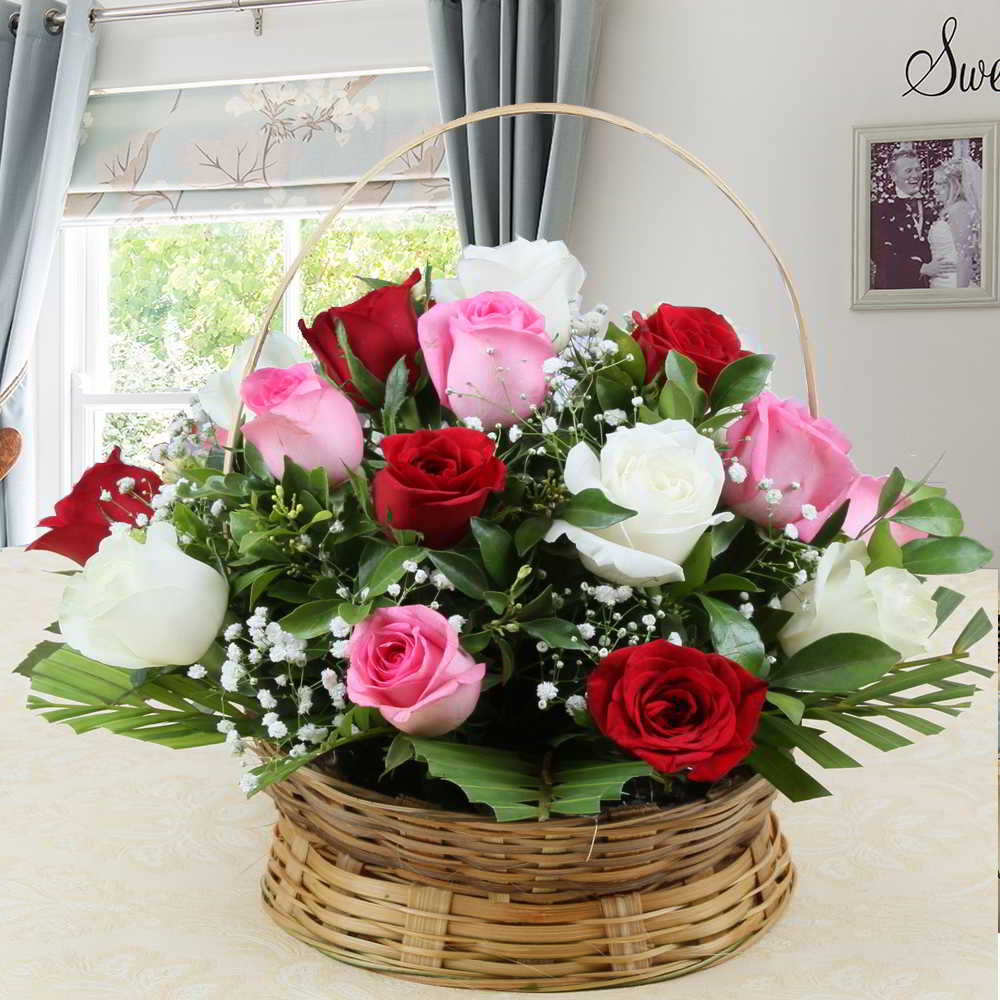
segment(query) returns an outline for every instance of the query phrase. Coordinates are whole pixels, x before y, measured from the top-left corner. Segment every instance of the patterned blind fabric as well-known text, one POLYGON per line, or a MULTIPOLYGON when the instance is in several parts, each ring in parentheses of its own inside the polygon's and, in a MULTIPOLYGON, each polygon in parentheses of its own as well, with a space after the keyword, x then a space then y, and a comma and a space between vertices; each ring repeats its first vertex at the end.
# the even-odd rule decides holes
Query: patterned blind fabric
MULTIPOLYGON (((228 86, 216 86, 90 97, 64 213, 68 219, 113 220, 138 216, 244 214, 326 207, 336 202, 350 184, 389 151, 441 121, 431 71, 228 86)), ((440 139, 398 160, 357 198, 358 206, 416 207, 450 202, 443 143, 440 139)))

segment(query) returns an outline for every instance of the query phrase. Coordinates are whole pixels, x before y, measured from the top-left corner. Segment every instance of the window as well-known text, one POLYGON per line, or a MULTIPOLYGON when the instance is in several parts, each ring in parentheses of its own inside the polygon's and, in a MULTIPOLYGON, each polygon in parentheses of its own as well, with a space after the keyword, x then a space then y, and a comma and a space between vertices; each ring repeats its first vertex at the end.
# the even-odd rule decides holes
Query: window
MULTIPOLYGON (((38 449, 43 458, 60 454, 60 424, 71 445, 61 462, 40 462, 39 504, 45 513, 85 468, 119 445, 126 460, 149 466, 149 447, 166 437, 166 426, 210 373, 227 365, 233 346, 254 334, 284 272, 317 222, 318 214, 65 227, 61 257, 62 343, 53 351, 53 330, 43 330, 38 353, 58 355, 62 364, 46 365, 45 383, 36 389, 40 431, 38 449), (46 412, 45 397, 65 399, 67 382, 69 404, 61 415, 46 412), (62 392, 57 388, 53 369, 62 373, 62 392)), ((460 249, 452 210, 409 210, 404 212, 368 211, 343 215, 312 252, 284 298, 271 329, 288 332, 308 351, 297 332, 298 319, 351 300, 365 291, 357 275, 400 281, 414 267, 429 263, 437 275, 449 271, 460 249)))

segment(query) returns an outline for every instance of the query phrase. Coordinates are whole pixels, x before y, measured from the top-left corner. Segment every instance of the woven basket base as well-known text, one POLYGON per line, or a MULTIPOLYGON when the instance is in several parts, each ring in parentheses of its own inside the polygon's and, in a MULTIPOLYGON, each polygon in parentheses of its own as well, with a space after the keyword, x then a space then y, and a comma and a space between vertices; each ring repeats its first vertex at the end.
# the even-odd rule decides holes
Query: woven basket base
POLYGON ((413 981, 451 987, 544 992, 642 984, 677 977, 728 959, 755 942, 782 914, 795 884, 795 871, 774 813, 756 838, 717 865, 679 883, 673 880, 644 890, 557 904, 541 896, 538 903, 512 902, 502 893, 478 894, 412 883, 398 870, 370 868, 345 853, 333 854, 319 839, 283 816, 278 822, 262 887, 265 909, 283 929, 334 958, 359 967, 413 981))

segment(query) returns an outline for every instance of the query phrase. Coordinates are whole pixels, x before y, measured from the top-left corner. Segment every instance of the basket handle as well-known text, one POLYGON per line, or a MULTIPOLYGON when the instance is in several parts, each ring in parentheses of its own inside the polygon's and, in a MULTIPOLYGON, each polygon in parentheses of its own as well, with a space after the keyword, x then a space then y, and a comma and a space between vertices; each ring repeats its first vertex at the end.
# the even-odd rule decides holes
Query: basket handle
MULTIPOLYGON (((623 117, 585 106, 541 102, 501 106, 477 111, 432 128, 386 155, 357 180, 330 210, 304 244, 285 274, 269 305, 244 369, 244 378, 256 369, 270 325, 291 282, 304 260, 342 211, 370 181, 383 173, 394 161, 424 144, 458 128, 482 121, 537 113, 562 114, 603 122, 655 141, 708 178, 742 214, 768 250, 776 265, 791 302, 797 325, 805 372, 809 411, 814 416, 818 416, 818 406, 814 358, 797 291, 787 267, 754 215, 725 180, 692 153, 669 138, 623 117)), ((224 470, 231 472, 243 411, 241 399, 230 435, 224 470)))

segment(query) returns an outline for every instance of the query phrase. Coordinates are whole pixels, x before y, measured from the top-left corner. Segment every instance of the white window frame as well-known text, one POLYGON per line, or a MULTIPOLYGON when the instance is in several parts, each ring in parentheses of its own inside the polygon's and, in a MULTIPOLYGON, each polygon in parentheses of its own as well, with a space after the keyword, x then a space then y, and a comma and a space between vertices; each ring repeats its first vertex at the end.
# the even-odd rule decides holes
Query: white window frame
MULTIPOLYGON (((39 517, 47 515, 91 463, 105 457, 97 454, 100 412, 155 410, 185 406, 194 398, 194 391, 120 393, 109 391, 106 342, 108 328, 110 231, 114 223, 69 222, 62 226, 50 274, 47 298, 52 307, 43 318, 33 350, 30 388, 33 398, 36 434, 36 507, 39 517)), ((322 210, 310 209, 278 213, 185 217, 143 220, 143 224, 168 225, 250 221, 276 218, 282 220, 284 268, 288 267, 301 250, 301 220, 322 218, 322 210)), ((292 336, 302 313, 301 273, 295 274, 283 300, 283 328, 292 336)), ((395 209, 369 208, 352 210, 350 214, 394 214, 395 209)), ((452 210, 450 205, 413 206, 428 212, 452 210)))

